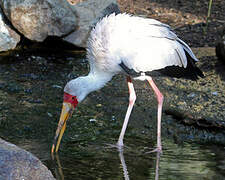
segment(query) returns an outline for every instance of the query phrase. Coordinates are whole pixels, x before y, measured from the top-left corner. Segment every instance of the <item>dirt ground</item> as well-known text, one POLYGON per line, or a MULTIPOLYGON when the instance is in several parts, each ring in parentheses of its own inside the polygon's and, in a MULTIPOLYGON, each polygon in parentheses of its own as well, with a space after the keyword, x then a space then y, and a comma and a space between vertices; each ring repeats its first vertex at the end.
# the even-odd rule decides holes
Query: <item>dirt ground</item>
POLYGON ((225 0, 214 0, 212 5, 211 14, 208 27, 206 32, 204 34, 204 30, 206 27, 206 16, 207 18, 209 0, 161 0, 118 0, 121 11, 156 19, 162 22, 170 25, 180 37, 192 47, 214 47, 220 39, 224 29, 225 29, 225 0))

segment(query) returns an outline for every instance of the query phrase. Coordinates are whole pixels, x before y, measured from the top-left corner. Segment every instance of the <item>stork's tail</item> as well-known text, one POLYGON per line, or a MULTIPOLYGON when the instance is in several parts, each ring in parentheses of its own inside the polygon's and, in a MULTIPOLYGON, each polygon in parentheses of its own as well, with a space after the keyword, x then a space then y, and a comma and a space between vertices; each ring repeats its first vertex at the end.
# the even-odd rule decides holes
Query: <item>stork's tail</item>
POLYGON ((194 54, 191 49, 185 42, 180 39, 178 39, 178 41, 182 46, 185 52, 187 59, 187 67, 185 69, 186 73, 190 76, 190 79, 195 80, 197 80, 199 76, 203 78, 204 77, 203 73, 195 64, 198 60, 194 54))
POLYGON ((168 66, 162 69, 158 70, 157 71, 163 74, 168 76, 180 78, 184 78, 193 80, 197 80, 200 77, 204 77, 203 73, 195 64, 198 60, 194 54, 189 46, 184 42, 180 39, 177 39, 177 40, 182 46, 184 50, 187 60, 187 65, 186 67, 172 66, 168 66))
POLYGON ((191 58, 195 61, 199 61, 198 60, 194 54, 191 49, 185 42, 178 38, 179 39, 177 39, 180 44, 181 44, 184 49, 186 53, 188 53, 191 58))

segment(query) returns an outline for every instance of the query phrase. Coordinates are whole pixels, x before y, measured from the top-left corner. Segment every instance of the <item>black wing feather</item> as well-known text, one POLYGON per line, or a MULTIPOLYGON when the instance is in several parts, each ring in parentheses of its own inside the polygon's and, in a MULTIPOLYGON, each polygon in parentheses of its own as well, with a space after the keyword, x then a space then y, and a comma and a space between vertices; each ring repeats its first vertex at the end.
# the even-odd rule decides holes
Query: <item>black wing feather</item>
POLYGON ((200 77, 204 77, 203 73, 195 64, 196 61, 192 58, 186 50, 185 49, 185 53, 187 58, 187 66, 186 68, 177 66, 168 66, 162 69, 156 70, 157 72, 161 72, 160 73, 171 77, 182 78, 194 80, 196 80, 200 77))

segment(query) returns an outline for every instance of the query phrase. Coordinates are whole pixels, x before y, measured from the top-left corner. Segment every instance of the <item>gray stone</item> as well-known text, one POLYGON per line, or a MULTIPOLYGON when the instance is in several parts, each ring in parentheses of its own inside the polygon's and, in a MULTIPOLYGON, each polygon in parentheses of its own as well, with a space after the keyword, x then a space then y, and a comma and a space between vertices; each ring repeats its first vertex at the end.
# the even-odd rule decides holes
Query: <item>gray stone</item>
POLYGON ((6 21, 3 15, 3 13, 0 7, 0 52, 2 51, 6 51, 12 49, 14 49, 19 41, 20 41, 20 37, 15 31, 11 29, 9 25, 6 24, 6 21))
POLYGON ((17 180, 15 179, 22 180, 53 180, 55 179, 52 174, 47 168, 47 167, 42 164, 40 160, 30 153, 12 144, 5 141, 0 138, 0 179, 3 180, 17 180))
POLYGON ((67 36, 64 37, 64 40, 77 46, 82 47, 86 47, 86 42, 88 38, 90 32, 97 22, 106 15, 108 15, 114 12, 119 13, 120 11, 116 0, 94 0, 96 1, 90 0, 83 1, 79 3, 74 3, 75 5, 70 7, 77 16, 77 22, 78 22, 76 30, 67 36))
POLYGON ((22 34, 29 39, 41 42, 49 36, 55 36, 60 37, 64 40, 77 46, 82 47, 86 47, 86 42, 88 37, 91 30, 98 20, 105 16, 114 12, 118 13, 120 11, 116 0, 68 0, 69 4, 66 0, 28 0, 24 1, 18 0, 0 0, 0 4, 5 14, 14 27, 22 34))
POLYGON ((31 40, 39 41, 43 41, 47 36, 63 36, 75 30, 76 24, 76 18, 75 14, 71 11, 69 3, 67 1, 53 0, 28 0, 24 1, 18 0, 0 0, 0 4, 5 14, 15 28, 26 37, 31 40))

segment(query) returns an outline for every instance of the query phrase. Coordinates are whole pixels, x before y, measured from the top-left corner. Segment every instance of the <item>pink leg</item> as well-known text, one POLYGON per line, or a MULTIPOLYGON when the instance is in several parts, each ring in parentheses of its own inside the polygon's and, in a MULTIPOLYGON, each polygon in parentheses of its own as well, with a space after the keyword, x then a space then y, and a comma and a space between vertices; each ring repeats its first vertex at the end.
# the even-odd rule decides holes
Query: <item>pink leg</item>
POLYGON ((125 133, 128 123, 131 112, 136 99, 136 96, 133 84, 130 77, 128 75, 127 80, 129 91, 129 104, 126 114, 122 128, 117 144, 120 151, 121 150, 123 146, 123 140, 125 133))
POLYGON ((150 85, 154 91, 154 92, 156 95, 158 103, 158 107, 157 122, 158 122, 157 127, 157 148, 154 150, 153 151, 161 152, 162 151, 161 138, 161 122, 162 110, 163 100, 163 96, 150 76, 145 76, 147 81, 148 81, 150 85))

